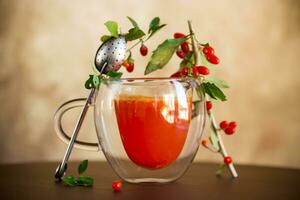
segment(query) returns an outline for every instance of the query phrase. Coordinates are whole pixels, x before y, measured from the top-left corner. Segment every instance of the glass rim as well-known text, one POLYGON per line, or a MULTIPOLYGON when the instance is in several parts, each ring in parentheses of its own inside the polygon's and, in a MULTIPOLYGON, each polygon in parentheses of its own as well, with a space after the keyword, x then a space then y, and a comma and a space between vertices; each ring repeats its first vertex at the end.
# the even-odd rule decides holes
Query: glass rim
POLYGON ((148 81, 178 81, 195 80, 200 80, 195 77, 133 77, 131 78, 124 78, 108 80, 106 81, 119 82, 128 82, 135 81, 133 82, 148 81))

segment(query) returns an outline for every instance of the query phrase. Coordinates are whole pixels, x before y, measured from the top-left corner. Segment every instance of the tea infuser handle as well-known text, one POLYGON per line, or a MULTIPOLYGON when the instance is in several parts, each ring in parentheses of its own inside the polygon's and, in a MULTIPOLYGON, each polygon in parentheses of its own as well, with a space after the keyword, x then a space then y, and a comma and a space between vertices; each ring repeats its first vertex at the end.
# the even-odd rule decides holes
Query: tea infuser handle
MULTIPOLYGON (((70 110, 76 108, 80 107, 84 107, 87 102, 87 98, 77 98, 79 99, 74 99, 66 102, 59 107, 55 114, 54 122, 55 124, 55 130, 57 134, 57 135, 63 142, 67 144, 71 141, 71 137, 64 131, 62 124, 62 119, 65 113, 70 110)), ((74 138, 74 147, 79 149, 91 151, 99 151, 100 149, 98 143, 93 143, 76 140, 76 138, 74 138)), ((80 127, 83 121, 83 117, 81 121, 79 118, 77 126, 75 127, 74 132, 79 132, 80 127)), ((83 113, 86 112, 90 104, 89 104, 85 111, 85 109, 83 109, 83 110, 80 117, 82 117, 83 113)))
POLYGON ((68 144, 68 146, 63 158, 62 162, 59 164, 55 172, 55 177, 59 182, 65 174, 67 169, 67 163, 69 159, 71 153, 74 146, 81 149, 95 151, 99 151, 100 149, 97 143, 90 143, 86 142, 78 141, 76 139, 89 107, 92 105, 96 91, 95 87, 94 89, 92 89, 87 99, 85 98, 78 99, 74 99, 65 103, 61 106, 60 107, 55 114, 55 129, 58 136, 62 141, 68 144), (83 105, 83 108, 79 118, 73 131, 71 138, 66 134, 62 127, 62 125, 61 121, 64 114, 66 112, 71 109, 78 107, 82 107, 83 105))

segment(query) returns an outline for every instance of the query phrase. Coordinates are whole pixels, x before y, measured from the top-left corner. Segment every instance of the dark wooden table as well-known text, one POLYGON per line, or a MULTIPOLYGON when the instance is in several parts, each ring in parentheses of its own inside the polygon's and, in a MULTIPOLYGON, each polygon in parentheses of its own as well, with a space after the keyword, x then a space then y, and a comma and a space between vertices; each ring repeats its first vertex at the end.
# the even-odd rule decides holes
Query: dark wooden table
MULTIPOLYGON (((278 199, 287 200, 291 199, 300 200, 300 170, 265 167, 245 166, 237 166, 240 177, 237 179, 233 179, 226 173, 220 178, 215 177, 214 172, 218 165, 206 163, 194 163, 184 176, 176 182, 165 184, 146 184, 141 185, 135 184, 123 183, 123 187, 121 192, 114 192, 111 187, 111 183, 118 178, 106 162, 92 162, 85 174, 94 177, 95 181, 94 186, 90 188, 80 187, 67 187, 60 183, 55 182, 53 176, 57 163, 40 163, 20 164, 0 165, 0 199, 6 200, 17 199, 24 199, 63 200, 70 199, 74 200, 79 199, 91 200, 95 199, 100 200, 119 199, 142 200, 175 200, 179 199, 190 200, 212 200, 216 199, 221 200, 243 200, 252 199, 250 200, 270 199, 274 200, 278 199)), ((77 163, 69 163, 68 173, 75 175, 77 163)))

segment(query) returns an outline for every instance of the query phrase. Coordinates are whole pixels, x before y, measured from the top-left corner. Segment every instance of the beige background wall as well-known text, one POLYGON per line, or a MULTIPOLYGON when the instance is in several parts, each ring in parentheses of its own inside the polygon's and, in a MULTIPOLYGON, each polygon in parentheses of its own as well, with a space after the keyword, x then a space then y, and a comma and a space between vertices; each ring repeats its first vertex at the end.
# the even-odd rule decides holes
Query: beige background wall
MULTIPOLYGON (((62 159, 66 146, 56 138, 53 128, 53 115, 57 107, 67 99, 86 96, 88 92, 84 89, 83 84, 91 70, 91 65, 95 51, 100 44, 99 37, 106 32, 103 24, 106 20, 111 19, 119 22, 125 31, 130 25, 125 16, 130 15, 146 28, 151 17, 158 16, 169 25, 147 45, 152 49, 164 38, 171 37, 174 31, 187 31, 186 19, 192 19, 198 38, 202 41, 209 41, 215 48, 222 62, 216 75, 225 78, 232 86, 227 92, 229 102, 215 104, 217 119, 237 120, 239 124, 237 135, 225 138, 227 149, 238 163, 244 163, 296 167, 300 168, 300 125, 299 121, 300 97, 300 63, 299 59, 300 45, 300 3, 296 0, 275 0, 271 1, 251 0, 212 1, 192 0, 117 1, 113 0, 107 1, 27 0, 0 1, 0 98, 0 163, 62 159)), ((72 154, 72 159, 103 159, 103 154, 77 151, 72 154)), ((90 115, 80 138, 91 140, 95 139, 93 124, 90 115)), ((215 161, 220 158, 201 148, 196 159, 200 161, 215 161)), ((169 75, 176 67, 179 60, 175 57, 166 69, 153 74, 153 76, 169 75)), ((146 60, 137 55, 135 76, 142 76, 146 60)), ((76 111, 67 117, 65 121, 70 131, 76 117, 76 111)))

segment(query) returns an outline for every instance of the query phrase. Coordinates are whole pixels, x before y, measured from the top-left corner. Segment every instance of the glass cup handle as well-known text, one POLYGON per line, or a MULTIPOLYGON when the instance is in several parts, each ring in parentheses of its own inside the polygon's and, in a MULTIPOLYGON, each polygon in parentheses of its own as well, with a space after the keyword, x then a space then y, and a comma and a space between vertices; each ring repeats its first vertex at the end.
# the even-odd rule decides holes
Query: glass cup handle
MULTIPOLYGON (((63 141, 64 143, 69 144, 71 140, 71 138, 64 130, 62 124, 62 119, 64 114, 68 111, 74 108, 80 107, 84 107, 76 125, 74 132, 78 133, 86 113, 89 107, 92 105, 91 102, 86 102, 89 100, 86 98, 77 98, 79 99, 74 99, 66 102, 59 107, 55 114, 54 120, 54 124, 55 130, 59 139, 63 141)), ((100 149, 98 143, 93 143, 76 140, 77 135, 75 135, 74 146, 76 148, 84 150, 93 151, 99 151, 100 149)))

